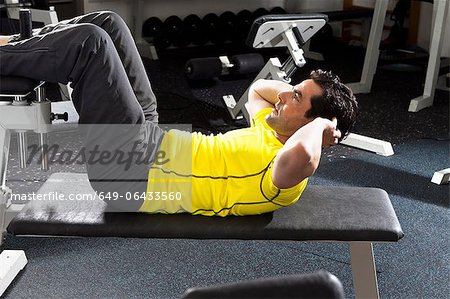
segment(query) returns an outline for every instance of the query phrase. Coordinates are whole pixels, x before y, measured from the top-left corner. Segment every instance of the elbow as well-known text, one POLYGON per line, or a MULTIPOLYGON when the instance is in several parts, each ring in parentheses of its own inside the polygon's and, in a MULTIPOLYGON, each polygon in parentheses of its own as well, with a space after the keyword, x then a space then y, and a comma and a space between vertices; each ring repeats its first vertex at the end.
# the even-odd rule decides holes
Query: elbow
POLYGON ((297 151, 296 155, 295 155, 298 160, 298 165, 303 165, 304 172, 304 178, 308 177, 313 175, 318 167, 320 160, 320 154, 318 154, 313 150, 307 146, 301 143, 297 146, 297 151))
POLYGON ((312 176, 315 172, 318 166, 318 163, 311 163, 311 162, 307 165, 306 170, 305 178, 308 177, 312 176))
POLYGON ((265 79, 257 79, 257 80, 253 82, 250 86, 249 91, 258 94, 258 96, 261 96, 260 91, 260 90, 264 84, 265 79))
POLYGON ((320 155, 318 156, 303 145, 299 144, 298 145, 286 152, 282 152, 275 161, 273 177, 272 177, 276 186, 280 188, 289 188, 298 184, 306 178, 312 176, 315 172, 319 164, 320 155))
POLYGON ((304 169, 303 173, 303 177, 302 179, 312 176, 315 172, 318 167, 318 161, 311 156, 310 156, 306 158, 303 163, 303 169, 304 169))

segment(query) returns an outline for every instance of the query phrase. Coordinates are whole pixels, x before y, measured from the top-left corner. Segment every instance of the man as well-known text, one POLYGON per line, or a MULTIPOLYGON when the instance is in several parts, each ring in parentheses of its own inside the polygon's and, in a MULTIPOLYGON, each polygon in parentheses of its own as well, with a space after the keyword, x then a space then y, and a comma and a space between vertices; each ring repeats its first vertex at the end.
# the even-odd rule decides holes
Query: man
POLYGON ((340 82, 338 77, 329 72, 318 70, 312 73, 310 78, 294 86, 279 81, 259 80, 252 85, 249 95, 251 127, 211 136, 174 130, 164 132, 157 124, 156 100, 130 32, 121 18, 113 12, 96 12, 39 29, 32 38, 22 41, 7 40, 0 48, 0 70, 2 75, 12 75, 63 83, 71 82, 73 103, 77 111, 87 155, 98 154, 102 158, 86 159, 89 179, 94 189, 114 210, 171 213, 184 212, 211 216, 244 215, 265 213, 296 202, 305 188, 308 179, 318 167, 322 148, 337 144, 339 139, 343 138, 355 121, 357 104, 351 90, 340 82), (103 158, 114 156, 105 164, 103 158), (127 163, 119 161, 125 154, 127 163), (148 158, 142 163, 142 156, 148 158))

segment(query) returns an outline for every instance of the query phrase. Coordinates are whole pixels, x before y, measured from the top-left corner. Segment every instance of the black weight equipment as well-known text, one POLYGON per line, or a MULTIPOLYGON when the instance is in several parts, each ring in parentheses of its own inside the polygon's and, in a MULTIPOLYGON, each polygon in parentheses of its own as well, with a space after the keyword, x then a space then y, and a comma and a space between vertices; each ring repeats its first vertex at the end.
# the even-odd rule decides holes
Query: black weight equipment
POLYGON ((154 38, 153 43, 156 49, 164 49, 168 48, 171 44, 172 43, 167 34, 167 31, 164 25, 165 24, 163 24, 159 34, 157 34, 154 38))
POLYGON ((149 42, 154 42, 156 37, 162 34, 162 31, 163 23, 159 18, 155 17, 150 17, 143 23, 142 28, 142 37, 149 42))
POLYGON ((321 28, 321 30, 311 39, 311 43, 310 47, 316 51, 322 53, 325 58, 331 58, 333 55, 335 51, 334 52, 335 41, 333 37, 333 30, 332 26, 328 23, 321 28))
POLYGON ((270 10, 270 14, 274 15, 281 14, 285 14, 287 13, 285 9, 279 6, 275 7, 270 10))
POLYGON ((208 57, 206 58, 197 58, 191 59, 186 62, 185 69, 185 73, 188 78, 192 80, 202 80, 220 76, 222 73, 222 63, 219 57, 208 57))
POLYGON ((263 8, 259 8, 255 10, 252 14, 253 19, 252 22, 259 17, 263 16, 264 15, 268 15, 269 13, 269 11, 267 9, 263 8))
POLYGON ((166 34, 168 39, 171 43, 172 44, 177 47, 183 47, 189 44, 190 40, 189 42, 186 32, 186 29, 184 25, 182 20, 177 16, 170 16, 164 21, 164 25, 165 33, 166 34))
POLYGON ((237 35, 238 29, 237 31, 237 26, 236 22, 237 18, 235 14, 234 13, 230 11, 225 11, 227 12, 222 13, 219 18, 219 29, 222 35, 224 36, 225 40, 235 41, 239 39, 237 35))
POLYGON ((184 18, 183 22, 185 30, 186 30, 186 38, 192 42, 192 44, 199 46, 204 45, 208 40, 205 29, 203 28, 203 24, 201 18, 194 14, 191 14, 184 18))
POLYGON ((220 21, 219 17, 215 14, 214 13, 210 13, 206 15, 205 15, 202 20, 203 26, 204 29, 208 38, 212 43, 219 44, 223 43, 225 41, 226 37, 220 29, 220 21))
POLYGON ((244 54, 235 55, 230 58, 230 63, 234 66, 228 71, 233 75, 240 75, 260 72, 259 71, 263 68, 265 63, 262 55, 254 53, 244 54))
POLYGON ((264 67, 264 59, 260 54, 254 53, 247 54, 235 55, 228 59, 226 56, 217 57, 197 58, 191 59, 186 62, 185 71, 187 77, 192 80, 202 80, 229 74, 232 75, 241 75, 258 72, 264 67))
POLYGON ((251 25, 253 21, 253 17, 252 13, 248 10, 243 10, 239 12, 238 12, 236 16, 236 22, 238 30, 238 34, 239 38, 241 41, 245 41, 247 37, 250 30, 251 25))

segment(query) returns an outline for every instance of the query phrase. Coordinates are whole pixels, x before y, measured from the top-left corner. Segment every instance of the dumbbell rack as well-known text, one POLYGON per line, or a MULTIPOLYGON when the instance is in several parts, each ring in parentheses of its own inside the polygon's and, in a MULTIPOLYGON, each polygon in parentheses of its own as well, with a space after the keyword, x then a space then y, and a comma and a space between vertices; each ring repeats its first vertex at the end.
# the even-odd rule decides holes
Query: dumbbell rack
POLYGON ((212 13, 208 13, 201 18, 195 14, 190 14, 183 18, 176 15, 172 15, 168 17, 163 21, 159 18, 155 16, 150 17, 142 23, 142 26, 134 25, 132 31, 138 45, 142 43, 144 39, 148 42, 146 50, 140 54, 157 60, 157 50, 175 47, 176 48, 191 47, 207 45, 218 45, 232 43, 244 43, 253 20, 260 16, 270 14, 285 14, 286 12, 282 7, 273 7, 270 11, 264 8, 259 8, 252 12, 246 9, 242 10, 236 14, 231 11, 225 11, 220 14, 212 13))

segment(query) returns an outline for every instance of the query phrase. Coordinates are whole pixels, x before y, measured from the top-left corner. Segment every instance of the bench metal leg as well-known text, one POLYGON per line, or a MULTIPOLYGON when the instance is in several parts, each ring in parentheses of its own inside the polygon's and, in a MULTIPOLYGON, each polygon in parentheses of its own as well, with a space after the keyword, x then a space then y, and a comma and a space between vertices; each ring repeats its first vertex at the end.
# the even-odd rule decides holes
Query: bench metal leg
POLYGON ((349 242, 349 246, 351 258, 351 265, 352 269, 353 281, 355 293, 356 298, 379 298, 379 294, 377 280, 375 262, 374 260, 372 243, 368 242, 349 242))

